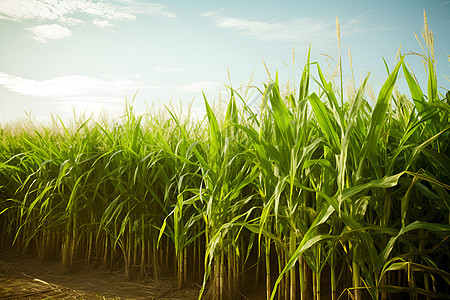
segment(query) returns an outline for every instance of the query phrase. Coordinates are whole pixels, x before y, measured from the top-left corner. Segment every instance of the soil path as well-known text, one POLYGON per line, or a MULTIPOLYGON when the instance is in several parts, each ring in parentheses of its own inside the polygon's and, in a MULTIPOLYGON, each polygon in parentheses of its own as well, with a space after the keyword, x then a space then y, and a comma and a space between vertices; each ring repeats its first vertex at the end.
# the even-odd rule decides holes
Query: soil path
POLYGON ((178 291, 176 287, 176 278, 163 278, 159 281, 148 279, 136 281, 127 281, 121 272, 107 272, 85 267, 78 267, 68 275, 62 275, 60 263, 53 261, 42 262, 34 258, 12 254, 0 253, 0 299, 126 299, 174 299, 193 300, 198 298, 199 287, 194 284, 189 285, 178 291))

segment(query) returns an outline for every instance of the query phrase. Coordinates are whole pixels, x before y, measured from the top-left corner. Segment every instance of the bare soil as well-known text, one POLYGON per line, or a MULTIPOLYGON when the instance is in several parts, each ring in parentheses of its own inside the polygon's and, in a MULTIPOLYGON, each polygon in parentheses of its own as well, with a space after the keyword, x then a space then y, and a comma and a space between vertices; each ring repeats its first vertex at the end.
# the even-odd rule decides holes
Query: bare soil
POLYGON ((107 271, 86 267, 79 267, 80 263, 70 274, 61 274, 61 264, 56 261, 47 261, 43 262, 35 258, 13 254, 0 253, 0 299, 127 299, 181 299, 186 300, 197 299, 200 287, 196 284, 189 284, 178 290, 176 286, 177 282, 175 277, 165 277, 158 281, 148 279, 128 281, 122 273, 107 271))

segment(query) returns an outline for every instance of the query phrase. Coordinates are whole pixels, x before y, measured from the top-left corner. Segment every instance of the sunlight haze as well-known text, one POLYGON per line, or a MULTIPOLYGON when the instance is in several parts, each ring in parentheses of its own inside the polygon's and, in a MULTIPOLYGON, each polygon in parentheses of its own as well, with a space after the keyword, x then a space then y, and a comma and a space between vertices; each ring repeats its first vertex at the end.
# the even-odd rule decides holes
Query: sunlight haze
MULTIPOLYGON (((29 114, 38 120, 48 120, 52 112, 63 118, 70 118, 73 111, 99 114, 103 109, 112 117, 120 116, 127 98, 130 102, 136 93, 134 107, 139 112, 145 112, 147 107, 160 108, 170 103, 187 105, 193 100, 193 110, 203 112, 202 91, 210 102, 227 98, 227 84, 237 88, 250 82, 260 88, 270 80, 264 66, 265 62, 272 80, 278 70, 281 85, 297 86, 310 44, 312 61, 319 61, 326 70, 328 57, 331 72, 337 66, 338 49, 336 34, 336 16, 340 24, 342 59, 346 81, 351 75, 348 53, 350 48, 356 84, 371 71, 370 81, 374 88, 387 77, 383 57, 391 68, 394 64, 399 45, 403 54, 422 51, 413 33, 420 37, 423 26, 423 9, 427 14, 429 27, 434 33, 437 64, 438 82, 447 85, 450 72, 448 59, 450 19, 450 1, 277 1, 229 1, 220 3, 211 1, 174 1, 156 2, 132 0, 98 1, 84 0, 22 0, 0 0, 0 13, 0 122, 16 121, 29 114), (292 54, 295 48, 295 66, 292 54)), ((406 60, 411 66, 420 66, 420 56, 408 56, 406 60)), ((425 74, 417 74, 420 84, 426 85, 425 74)), ((423 68, 414 67, 417 73, 423 68)))

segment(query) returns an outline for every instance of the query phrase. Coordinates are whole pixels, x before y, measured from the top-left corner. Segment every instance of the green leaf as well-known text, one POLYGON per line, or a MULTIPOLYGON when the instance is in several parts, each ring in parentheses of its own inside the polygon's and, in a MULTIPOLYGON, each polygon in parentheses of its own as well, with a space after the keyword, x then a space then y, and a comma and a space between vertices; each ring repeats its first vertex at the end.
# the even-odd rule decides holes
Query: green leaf
POLYGON ((357 173, 357 179, 359 179, 361 175, 363 163, 368 155, 377 148, 376 146, 380 138, 382 128, 385 124, 385 118, 388 108, 393 89, 394 89, 400 67, 403 63, 404 57, 403 55, 400 60, 397 64, 395 68, 386 81, 383 85, 378 95, 377 101, 372 113, 368 132, 365 141, 365 143, 360 153, 360 162, 357 173))
POLYGON ((393 237, 392 236, 384 249, 381 254, 383 261, 387 262, 390 254, 395 244, 400 237, 404 234, 410 231, 420 229, 424 229, 429 231, 444 232, 450 232, 450 225, 449 225, 416 221, 411 223, 400 229, 397 235, 393 237))
POLYGON ((413 100, 417 111, 420 112, 423 110, 425 99, 423 95, 422 91, 420 87, 413 77, 404 63, 403 64, 403 72, 410 91, 413 100))
POLYGON ((329 117, 328 112, 325 106, 316 93, 312 93, 308 98, 315 115, 317 121, 319 125, 326 137, 331 146, 331 148, 336 155, 340 152, 340 143, 339 138, 335 130, 329 117))

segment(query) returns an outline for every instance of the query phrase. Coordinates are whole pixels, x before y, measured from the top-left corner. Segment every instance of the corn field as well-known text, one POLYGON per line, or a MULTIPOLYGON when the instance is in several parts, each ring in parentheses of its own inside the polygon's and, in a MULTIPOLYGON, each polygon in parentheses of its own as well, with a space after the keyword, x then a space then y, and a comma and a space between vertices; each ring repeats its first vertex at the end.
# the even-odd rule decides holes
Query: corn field
POLYGON ((52 126, 18 124, 0 127, 0 247, 8 251, 16 251, 36 255, 41 259, 60 258, 64 272, 69 272, 75 264, 122 270, 129 279, 148 276, 157 279, 168 273, 175 274, 180 289, 188 280, 202 283, 199 299, 240 299, 248 286, 264 289, 267 299, 415 299, 450 298, 450 223, 449 92, 439 92, 431 31, 426 27, 423 33, 424 60, 428 81, 420 84, 406 62, 417 57, 400 55, 381 88, 374 104, 367 99, 369 74, 358 87, 344 89, 342 81, 336 85, 308 55, 297 90, 282 92, 277 77, 256 92, 262 96, 257 108, 251 107, 241 92, 229 87, 230 96, 223 112, 212 109, 205 97, 206 117, 199 121, 168 108, 165 116, 134 113, 131 105, 127 104, 122 118, 112 121, 80 118, 68 125, 57 119, 52 126), (409 92, 400 95, 396 85, 401 81, 406 82, 409 92))

